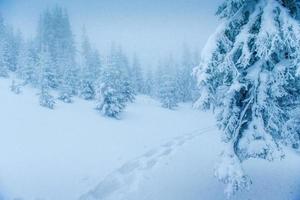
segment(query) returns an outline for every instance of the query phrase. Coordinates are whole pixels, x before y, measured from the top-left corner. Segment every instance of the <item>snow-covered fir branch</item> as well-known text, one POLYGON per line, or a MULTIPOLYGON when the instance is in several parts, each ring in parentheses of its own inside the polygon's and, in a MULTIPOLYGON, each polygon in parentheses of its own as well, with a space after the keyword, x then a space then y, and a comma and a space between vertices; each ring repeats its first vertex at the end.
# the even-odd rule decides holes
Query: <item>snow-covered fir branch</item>
POLYGON ((298 18, 298 1, 292 0, 225 0, 216 13, 222 18, 222 23, 216 32, 209 41, 203 51, 201 63, 195 72, 201 92, 197 105, 203 108, 211 108, 217 111, 217 118, 219 126, 223 133, 222 139, 230 147, 221 155, 230 159, 222 164, 216 174, 228 186, 226 190, 229 196, 236 191, 249 185, 245 181, 251 182, 245 175, 232 174, 230 165, 237 165, 233 162, 241 163, 248 158, 259 158, 272 160, 282 155, 282 146, 286 145, 299 148, 300 136, 290 123, 298 121, 292 111, 299 108, 300 88, 300 79, 298 75, 300 56, 300 28, 298 18))

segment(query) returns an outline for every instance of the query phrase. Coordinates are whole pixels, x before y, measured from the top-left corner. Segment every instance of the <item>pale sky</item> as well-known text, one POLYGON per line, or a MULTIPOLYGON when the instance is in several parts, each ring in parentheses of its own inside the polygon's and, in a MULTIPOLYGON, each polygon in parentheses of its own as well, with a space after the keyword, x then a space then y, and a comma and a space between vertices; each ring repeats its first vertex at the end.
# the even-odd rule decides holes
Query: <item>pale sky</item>
POLYGON ((176 54, 181 48, 185 44, 191 47, 201 49, 209 36, 216 29, 218 22, 214 14, 218 6, 222 0, 139 0, 0 0, 0 8, 5 20, 12 24, 23 32, 25 36, 29 36, 35 33, 38 17, 41 12, 48 6, 60 5, 66 7, 69 13, 73 29, 77 39, 81 34, 82 27, 85 26, 92 42, 99 49, 100 53, 106 51, 112 42, 120 43, 130 54, 135 52, 147 61, 155 59, 159 57, 169 55, 171 51, 176 54))

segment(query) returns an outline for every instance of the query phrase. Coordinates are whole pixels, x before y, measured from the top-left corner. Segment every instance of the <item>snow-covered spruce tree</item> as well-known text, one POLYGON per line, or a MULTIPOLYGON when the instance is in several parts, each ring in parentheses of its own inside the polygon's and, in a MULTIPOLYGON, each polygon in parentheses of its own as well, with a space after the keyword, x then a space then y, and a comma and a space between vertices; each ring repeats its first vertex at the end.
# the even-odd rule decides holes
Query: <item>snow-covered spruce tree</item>
POLYGON ((8 44, 7 49, 8 51, 6 55, 8 65, 8 69, 13 72, 15 72, 17 69, 17 64, 18 56, 20 52, 20 48, 22 40, 22 36, 20 32, 15 33, 12 27, 8 27, 7 32, 7 40, 8 44))
POLYGON ((296 73, 300 62, 300 30, 299 23, 296 19, 297 11, 296 0, 226 0, 219 8, 217 13, 223 20, 221 25, 210 39, 204 49, 200 66, 195 70, 201 91, 201 95, 196 105, 205 108, 213 108, 218 114, 217 120, 219 127, 222 131, 222 137, 228 148, 222 154, 222 161, 216 171, 216 176, 227 185, 226 192, 228 196, 241 189, 248 187, 251 181, 244 173, 240 163, 249 158, 258 158, 270 160, 282 155, 281 144, 299 144, 299 132, 291 128, 286 128, 286 122, 291 119, 290 111, 299 106, 298 102, 300 95, 299 78, 296 73))
POLYGON ((143 74, 140 62, 137 56, 138 55, 134 55, 133 61, 132 64, 132 70, 131 68, 132 74, 133 84, 135 92, 140 94, 144 92, 143 89, 144 85, 143 74))
POLYGON ((80 85, 80 95, 83 99, 87 100, 91 100, 95 98, 95 90, 94 86, 91 82, 90 80, 81 80, 80 85))
POLYGON ((53 77, 53 70, 52 72, 53 66, 53 62, 52 64, 50 53, 47 49, 48 48, 43 48, 39 54, 38 66, 39 72, 39 83, 40 91, 38 95, 39 95, 39 102, 41 106, 46 107, 52 109, 54 108, 55 102, 54 97, 48 92, 51 88, 52 81, 53 77))
POLYGON ((177 89, 176 85, 177 85, 174 79, 175 78, 167 74, 162 76, 162 81, 158 93, 159 91, 159 99, 162 105, 162 107, 170 109, 173 109, 178 106, 177 105, 178 101, 176 97, 177 95, 177 89))
POLYGON ((104 115, 109 117, 118 118, 120 113, 122 112, 126 105, 130 100, 130 96, 127 95, 126 85, 123 84, 128 81, 124 77, 124 71, 121 65, 124 62, 120 61, 121 58, 119 52, 114 48, 112 48, 111 53, 108 59, 107 63, 103 68, 101 72, 101 76, 97 82, 96 92, 97 100, 97 105, 96 109, 100 111, 104 115))
POLYGON ((59 99, 66 103, 71 103, 72 101, 72 96, 77 95, 78 91, 79 79, 79 68, 76 62, 75 63, 75 58, 74 54, 71 49, 70 51, 66 49, 67 53, 66 51, 60 58, 60 66, 61 72, 60 79, 59 84, 60 82, 59 89, 59 99))
POLYGON ((197 57, 197 52, 194 53, 194 56, 193 54, 188 47, 184 47, 181 60, 176 70, 177 89, 178 97, 178 101, 183 102, 194 101, 198 93, 197 83, 196 78, 192 75, 193 69, 194 68, 199 64, 199 60, 197 57))
POLYGON ((8 75, 8 59, 7 61, 8 46, 7 35, 6 26, 2 17, 0 13, 0 77, 7 77, 8 75))
POLYGON ((122 94, 116 89, 111 86, 111 85, 103 83, 98 84, 97 93, 97 105, 96 109, 105 116, 106 116, 118 119, 119 118, 119 114, 123 111, 126 105, 125 104, 122 100, 122 94))
POLYGON ((123 95, 123 100, 126 105, 128 102, 132 102, 135 100, 135 96, 136 94, 134 88, 134 84, 132 79, 133 75, 131 69, 129 65, 129 62, 127 57, 122 50, 120 46, 118 49, 117 47, 116 53, 114 57, 116 66, 120 69, 121 73, 121 77, 119 78, 121 82, 121 91, 123 95))
POLYGON ((159 100, 164 108, 173 109, 177 106, 178 100, 178 86, 177 79, 178 81, 176 74, 177 66, 172 57, 169 58, 163 62, 159 62, 159 63, 156 74, 156 85, 155 83, 156 91, 156 95, 159 100))
POLYGON ((15 34, 12 28, 6 24, 5 24, 3 19, 1 15, 0 16, 0 76, 4 77, 8 77, 9 71, 16 71, 17 65, 17 58, 19 53, 20 41, 20 34, 15 34))
POLYGON ((17 69, 16 74, 17 72, 17 77, 24 81, 23 85, 30 84, 36 87, 38 86, 39 79, 38 68, 38 56, 37 45, 35 41, 28 41, 22 43, 18 57, 17 65, 17 69))
POLYGON ((94 98, 95 96, 95 91, 92 79, 92 71, 90 66, 92 65, 91 61, 92 49, 88 38, 84 30, 82 42, 81 47, 81 67, 79 95, 84 99, 86 100, 90 100, 94 98))
POLYGON ((64 66, 64 70, 59 88, 59 93, 60 93, 58 98, 64 102, 67 103, 71 103, 72 101, 72 96, 76 95, 77 94, 78 84, 78 72, 79 70, 74 61, 73 63, 66 62, 66 63, 64 66))
POLYGON ((53 64, 53 78, 51 84, 50 83, 51 88, 59 90, 60 94, 60 99, 66 102, 71 102, 70 98, 77 93, 78 85, 78 67, 75 61, 76 48, 75 47, 73 35, 70 24, 68 15, 66 10, 57 6, 51 9, 47 9, 40 17, 37 35, 38 51, 42 51, 42 48, 47 48, 50 54, 50 57, 53 64))
POLYGON ((79 79, 78 75, 79 73, 79 68, 75 60, 76 51, 75 44, 68 15, 68 12, 58 9, 57 14, 53 16, 59 16, 56 23, 61 25, 59 26, 57 25, 55 30, 58 32, 57 35, 60 36, 60 40, 56 41, 58 42, 57 47, 62 48, 61 51, 58 51, 57 62, 59 76, 60 82, 59 80, 60 85, 59 88, 60 94, 59 98, 65 102, 69 103, 72 102, 72 96, 77 95, 78 91, 78 87, 79 79))
POLYGON ((100 75, 101 66, 101 62, 99 54, 96 50, 93 50, 90 44, 89 40, 84 31, 82 44, 81 47, 81 60, 80 89, 79 89, 81 97, 87 100, 91 100, 95 98, 95 86, 97 79, 100 75))
POLYGON ((161 60, 159 60, 156 68, 152 75, 153 75, 153 83, 155 83, 151 86, 152 88, 152 92, 154 97, 159 98, 159 91, 161 84, 163 81, 163 77, 166 73, 166 69, 164 68, 166 68, 165 63, 161 60))
POLYGON ((153 73, 151 69, 148 69, 148 70, 145 75, 145 79, 143 87, 143 93, 147 95, 152 96, 154 95, 154 87, 155 83, 154 82, 153 73))
POLYGON ((97 84, 96 91, 96 96, 97 104, 96 109, 105 116, 116 118, 118 118, 119 114, 122 112, 126 105, 121 88, 122 88, 121 84, 120 75, 121 73, 119 69, 114 67, 114 65, 110 64, 106 65, 108 66, 104 66, 101 76, 97 84))
POLYGON ((5 53, 5 42, 3 38, 1 36, 1 32, 0 35, 0 77, 7 77, 8 75, 8 69, 6 64, 5 53))

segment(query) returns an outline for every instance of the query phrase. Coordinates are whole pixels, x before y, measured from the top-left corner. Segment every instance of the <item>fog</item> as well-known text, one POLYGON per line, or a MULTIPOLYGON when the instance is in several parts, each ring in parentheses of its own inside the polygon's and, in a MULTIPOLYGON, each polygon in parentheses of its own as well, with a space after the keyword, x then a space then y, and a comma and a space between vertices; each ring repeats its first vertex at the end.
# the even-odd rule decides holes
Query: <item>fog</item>
POLYGON ((85 27, 93 45, 99 49, 100 53, 105 53, 110 46, 112 42, 121 44, 126 51, 130 54, 137 53, 145 62, 153 64, 159 58, 169 55, 171 53, 177 55, 185 44, 192 49, 196 49, 200 50, 209 36, 215 29, 218 23, 217 19, 214 14, 221 0, 213 0, 209 1, 199 0, 117 0, 92 0, 88 1, 80 0, 0 0, 0 8, 5 20, 21 30, 27 38, 35 34, 39 14, 47 7, 57 5, 63 6, 68 10, 72 24, 72 28, 78 41, 80 38, 83 27, 85 27))

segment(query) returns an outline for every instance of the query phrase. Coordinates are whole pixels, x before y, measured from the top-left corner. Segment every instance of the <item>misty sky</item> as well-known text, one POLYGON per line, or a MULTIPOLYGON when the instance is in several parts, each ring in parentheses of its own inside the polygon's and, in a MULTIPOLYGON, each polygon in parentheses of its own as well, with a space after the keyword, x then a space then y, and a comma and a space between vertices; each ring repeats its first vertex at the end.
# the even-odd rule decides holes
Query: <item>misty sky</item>
POLYGON ((143 58, 149 60, 168 55, 172 52, 176 54, 185 43, 192 48, 201 49, 205 43, 210 34, 214 32, 218 22, 214 14, 221 0, 128 0, 0 0, 0 8, 5 19, 23 32, 25 36, 29 36, 35 33, 38 17, 40 13, 45 7, 57 4, 67 8, 71 19, 72 27, 78 40, 80 36, 84 24, 92 42, 101 51, 106 51, 113 41, 120 44, 131 53, 137 52, 143 58))

